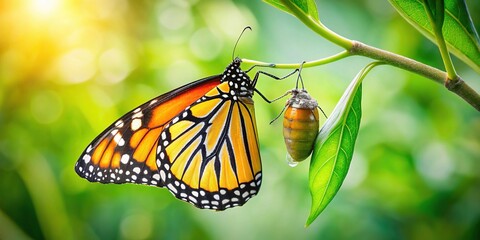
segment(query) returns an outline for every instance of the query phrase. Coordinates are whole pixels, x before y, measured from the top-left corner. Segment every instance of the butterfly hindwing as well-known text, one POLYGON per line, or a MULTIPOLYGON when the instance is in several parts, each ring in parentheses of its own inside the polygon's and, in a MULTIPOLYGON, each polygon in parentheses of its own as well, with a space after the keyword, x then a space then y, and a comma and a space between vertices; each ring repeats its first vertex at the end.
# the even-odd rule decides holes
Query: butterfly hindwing
POLYGON ((128 182, 158 186, 164 186, 162 185, 156 164, 156 148, 159 137, 165 125, 173 118, 215 86, 219 84, 220 80, 220 76, 214 76, 196 81, 164 94, 147 102, 126 114, 101 133, 85 150, 75 165, 75 169, 78 175, 92 182, 111 183, 124 183, 128 182))
POLYGON ((250 97, 241 97, 234 100, 230 93, 228 82, 224 82, 210 91, 166 126, 162 134, 158 150, 158 160, 159 172, 168 189, 178 198, 191 203, 200 208, 207 208, 221 210, 231 207, 243 205, 248 199, 257 194, 261 183, 261 168, 253 101, 250 97))

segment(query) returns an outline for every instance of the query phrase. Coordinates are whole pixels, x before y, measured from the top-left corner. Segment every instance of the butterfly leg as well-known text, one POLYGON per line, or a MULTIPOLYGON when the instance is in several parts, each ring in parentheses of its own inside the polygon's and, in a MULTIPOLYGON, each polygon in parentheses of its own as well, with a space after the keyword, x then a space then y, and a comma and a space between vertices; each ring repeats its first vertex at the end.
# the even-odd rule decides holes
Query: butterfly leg
POLYGON ((257 67, 267 67, 274 68, 276 65, 272 63, 273 64, 261 65, 255 65, 251 66, 248 70, 244 71, 246 73, 250 72, 252 70, 257 67))
POLYGON ((271 121, 270 120, 270 124, 271 124, 279 118, 288 106, 289 105, 285 105, 281 112, 271 121))
MULTIPOLYGON (((282 77, 279 77, 269 73, 262 71, 258 71, 255 75, 252 81, 252 86, 255 86, 257 82, 260 75, 261 74, 268 76, 276 80, 282 80, 294 74, 299 71, 299 69, 295 69, 295 70, 288 74, 282 77)), ((254 87, 254 91, 258 93, 266 102, 271 103, 277 100, 279 99, 270 100, 265 97, 262 93, 255 88, 254 87)))
POLYGON ((325 117, 326 118, 328 118, 324 111, 323 110, 320 106, 317 106, 318 110, 319 108, 320 110, 323 114, 325 117))
POLYGON ((256 86, 256 84, 260 75, 261 74, 265 75, 274 79, 275 80, 282 80, 294 74, 299 71, 299 69, 295 69, 295 70, 288 74, 282 77, 279 77, 267 72, 262 71, 258 71, 255 75, 252 81, 252 85, 255 86, 256 86))

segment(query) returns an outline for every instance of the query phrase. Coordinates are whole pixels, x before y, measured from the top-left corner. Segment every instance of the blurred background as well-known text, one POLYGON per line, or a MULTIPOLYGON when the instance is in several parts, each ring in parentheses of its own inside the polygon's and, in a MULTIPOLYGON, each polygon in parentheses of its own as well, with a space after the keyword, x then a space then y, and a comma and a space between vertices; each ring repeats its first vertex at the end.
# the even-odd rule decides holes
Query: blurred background
MULTIPOLYGON (((260 1, 231 1, 167 0, 163 1, 103 0, 21 0, 0 1, 0 238, 9 239, 326 239, 480 239, 480 115, 476 110, 440 85, 416 75, 386 65, 375 69, 364 80, 363 116, 354 156, 347 178, 335 199, 309 228, 304 227, 311 203, 308 187, 308 160, 293 168, 286 163, 286 152, 283 142, 281 121, 268 124, 283 109, 284 99, 270 105, 255 95, 257 120, 263 165, 263 184, 260 193, 244 206, 221 212, 201 210, 175 199, 167 190, 137 185, 107 185, 90 183, 75 174, 74 165, 81 153, 94 137, 124 113, 158 95, 202 77, 218 74, 230 63, 234 43, 245 25, 254 28, 242 37, 235 54, 243 58, 279 63, 295 63, 327 57, 342 50, 313 33, 294 18, 260 1)), ((401 54, 443 69, 437 48, 398 16, 386 0, 339 1, 317 1, 320 17, 329 28, 349 38, 401 54)), ((303 70, 306 88, 329 115, 353 76, 372 60, 353 56, 331 64, 303 70)), ((284 81, 261 78, 256 88, 272 100, 295 86, 294 77, 284 81)), ((455 58, 457 70, 474 89, 480 91, 480 76, 455 58)), ((480 2, 466 0, 478 31, 480 24, 480 2)), ((290 70, 265 70, 278 75, 285 75, 290 70)))

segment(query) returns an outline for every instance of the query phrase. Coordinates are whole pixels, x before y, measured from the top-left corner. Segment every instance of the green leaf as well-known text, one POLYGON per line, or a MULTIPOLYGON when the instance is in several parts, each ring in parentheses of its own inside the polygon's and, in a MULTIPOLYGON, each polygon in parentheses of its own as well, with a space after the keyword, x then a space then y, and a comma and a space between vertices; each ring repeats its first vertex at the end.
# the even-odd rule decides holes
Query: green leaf
MULTIPOLYGON (((315 1, 313 0, 287 0, 291 2, 300 9, 308 16, 309 16, 319 22, 318 12, 315 1)), ((265 2, 277 8, 294 16, 295 16, 290 10, 288 7, 283 4, 281 0, 262 0, 265 2)))
POLYGON ((361 84, 363 79, 372 68, 384 63, 379 62, 375 62, 366 66, 354 79, 344 93, 332 113, 323 126, 317 136, 311 160, 309 172, 309 185, 312 198, 312 204, 310 214, 307 220, 306 226, 310 225, 326 207, 331 201, 337 193, 345 178, 348 171, 353 154, 355 143, 359 129, 361 117, 361 100, 362 92, 361 84))
MULTIPOLYGON (((445 0, 444 10, 443 33, 449 51, 471 67, 476 71, 480 73, 480 39, 472 22, 465 0, 445 0)), ((424 1, 420 0, 389 0, 392 5, 397 11, 404 18, 431 41, 437 44, 434 32, 427 14, 424 1)))

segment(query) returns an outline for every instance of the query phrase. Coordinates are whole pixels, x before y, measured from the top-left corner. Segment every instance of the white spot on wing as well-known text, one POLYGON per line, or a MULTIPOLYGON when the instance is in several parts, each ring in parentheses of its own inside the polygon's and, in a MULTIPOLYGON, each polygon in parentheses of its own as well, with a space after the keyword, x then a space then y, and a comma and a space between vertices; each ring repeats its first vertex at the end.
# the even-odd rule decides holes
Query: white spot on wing
POLYGON ((170 182, 167 186, 167 188, 171 191, 176 194, 177 192, 177 190, 170 182))
MULTIPOLYGON (((114 136, 114 140, 119 146, 123 146, 125 143, 124 139, 123 139, 121 134, 119 133, 118 133, 114 136)), ((113 134, 113 131, 112 132, 113 134)))
POLYGON ((86 163, 90 162, 91 158, 91 156, 87 154, 86 153, 83 157, 84 162, 86 163))
POLYGON ((163 182, 164 181, 166 180, 165 172, 162 170, 160 170, 160 176, 163 182))
POLYGON ((177 117, 175 117, 172 121, 173 124, 179 121, 179 118, 177 117))
POLYGON ((194 197, 190 196, 187 198, 191 201, 196 204, 197 202, 197 201, 194 197))
POLYGON ((118 120, 115 124, 116 127, 121 128, 124 126, 124 122, 122 120, 118 120))
POLYGON ((129 159, 130 158, 128 154, 124 154, 123 156, 122 154, 121 160, 120 158, 121 163, 126 164, 128 163, 129 159))
POLYGON ((131 117, 134 119, 143 117, 143 113, 142 112, 138 112, 136 113, 131 117))
POLYGON ((142 123, 141 119, 140 119, 136 118, 138 119, 133 119, 131 123, 131 130, 135 131, 139 129, 142 125, 142 123))

